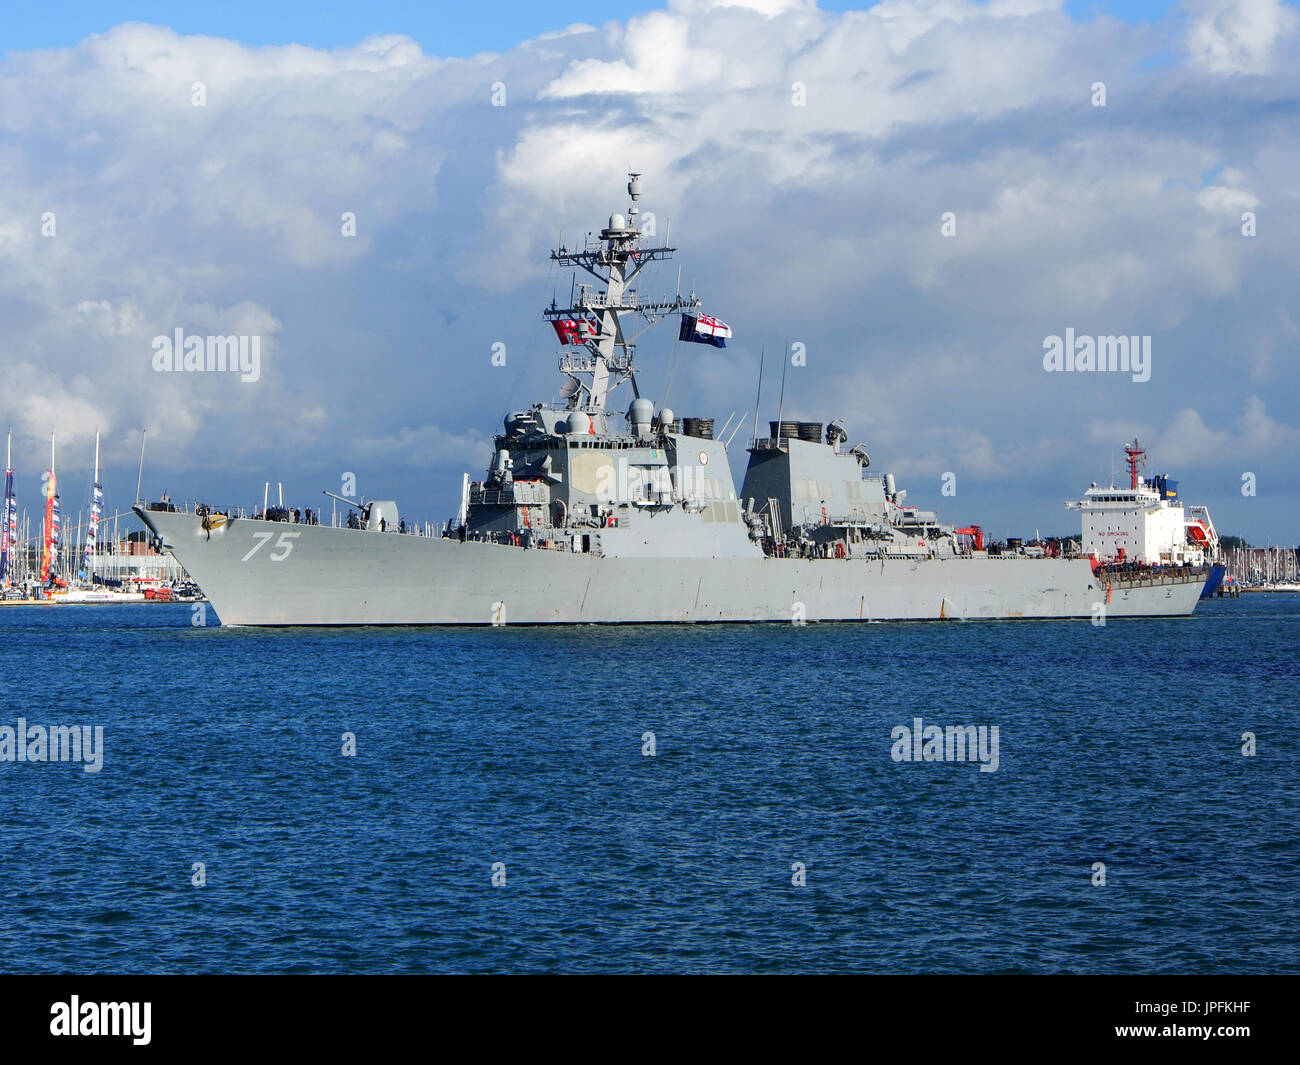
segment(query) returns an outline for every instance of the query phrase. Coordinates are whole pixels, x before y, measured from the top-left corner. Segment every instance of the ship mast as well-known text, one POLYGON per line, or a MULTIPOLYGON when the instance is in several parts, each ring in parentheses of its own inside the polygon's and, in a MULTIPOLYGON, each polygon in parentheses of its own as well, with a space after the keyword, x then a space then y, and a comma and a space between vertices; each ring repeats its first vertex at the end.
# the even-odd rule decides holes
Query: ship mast
POLYGON ((1130 444, 1125 446, 1126 461, 1130 469, 1131 489, 1138 489, 1138 470, 1146 455, 1146 450, 1141 447, 1137 438, 1130 444))
POLYGON ((588 240, 581 250, 561 246, 551 252, 551 260, 561 265, 579 267, 595 278, 603 287, 585 283, 575 286, 568 308, 558 306, 555 301, 542 313, 549 322, 570 323, 573 329, 559 363, 560 369, 573 383, 568 405, 573 408, 603 413, 608 395, 626 380, 631 382, 634 395, 639 397, 634 366, 635 340, 647 329, 666 316, 701 305, 694 293, 655 300, 644 300, 629 284, 648 263, 672 257, 676 249, 666 245, 650 248, 642 247, 638 202, 641 195, 639 173, 629 172, 628 193, 632 202, 626 216, 614 213, 596 241, 588 240), (629 317, 638 315, 646 325, 629 336, 629 317), (592 336, 589 323, 598 323, 599 331, 592 336))

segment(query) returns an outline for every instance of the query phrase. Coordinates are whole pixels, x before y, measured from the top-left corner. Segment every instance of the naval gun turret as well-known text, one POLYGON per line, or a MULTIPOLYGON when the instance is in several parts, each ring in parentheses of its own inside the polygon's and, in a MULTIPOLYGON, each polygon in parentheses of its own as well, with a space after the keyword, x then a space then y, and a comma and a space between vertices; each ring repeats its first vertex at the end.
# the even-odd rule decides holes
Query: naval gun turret
POLYGON ((400 519, 398 507, 395 501, 387 500, 376 500, 366 501, 349 498, 326 490, 323 494, 358 510, 360 515, 358 527, 365 530, 379 532, 397 532, 400 527, 400 519))

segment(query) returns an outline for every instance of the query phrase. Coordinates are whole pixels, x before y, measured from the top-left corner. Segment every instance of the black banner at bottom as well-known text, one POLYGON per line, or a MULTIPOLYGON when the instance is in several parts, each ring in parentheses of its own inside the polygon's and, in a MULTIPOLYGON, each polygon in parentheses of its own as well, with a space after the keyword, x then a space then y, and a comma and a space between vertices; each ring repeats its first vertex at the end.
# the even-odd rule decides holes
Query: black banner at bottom
POLYGON ((1217 1054, 1240 1049, 1288 1051, 1296 1039, 1291 977, 866 976, 829 992, 822 978, 757 977, 725 988, 718 984, 573 979, 559 987, 519 979, 494 983, 430 976, 0 976, 0 1025, 5 1045, 39 1053, 63 1049, 97 1053, 111 1045, 135 1053, 256 1049, 396 1051, 416 1040, 432 1047, 458 1036, 491 1051, 514 1046, 580 1051, 589 1043, 601 1054, 631 1049, 702 1050, 712 1044, 737 1049, 752 1041, 813 1051, 842 1030, 865 1049, 907 1043, 921 1049, 1086 1049, 1165 1044, 1181 1053, 1198 1044, 1217 1054), (609 1042, 620 1027, 629 1039, 609 1042))

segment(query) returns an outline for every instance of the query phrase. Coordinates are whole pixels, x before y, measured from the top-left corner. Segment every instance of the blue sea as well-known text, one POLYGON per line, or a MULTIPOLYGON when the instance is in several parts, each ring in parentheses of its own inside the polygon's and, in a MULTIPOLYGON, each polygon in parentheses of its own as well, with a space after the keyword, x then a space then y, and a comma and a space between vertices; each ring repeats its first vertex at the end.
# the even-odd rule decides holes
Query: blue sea
POLYGON ((262 631, 193 626, 187 605, 0 608, 1 723, 103 726, 103 764, 97 773, 75 763, 0 762, 0 968, 9 972, 590 972, 1300 973, 1297 697, 1300 596, 1254 595, 1202 604, 1192 619, 1056 622, 262 631), (977 762, 895 761, 893 731, 923 724, 998 726, 998 769, 982 773, 977 762))

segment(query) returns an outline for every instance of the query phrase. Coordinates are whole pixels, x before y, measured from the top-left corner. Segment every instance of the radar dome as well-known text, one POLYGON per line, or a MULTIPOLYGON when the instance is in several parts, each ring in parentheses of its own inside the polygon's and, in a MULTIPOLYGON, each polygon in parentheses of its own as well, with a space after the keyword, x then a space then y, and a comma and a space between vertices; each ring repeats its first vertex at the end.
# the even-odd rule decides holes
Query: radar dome
POLYGON ((646 397, 638 397, 632 401, 629 408, 628 417, 634 432, 638 436, 644 436, 649 433, 653 415, 654 403, 646 397))

